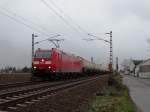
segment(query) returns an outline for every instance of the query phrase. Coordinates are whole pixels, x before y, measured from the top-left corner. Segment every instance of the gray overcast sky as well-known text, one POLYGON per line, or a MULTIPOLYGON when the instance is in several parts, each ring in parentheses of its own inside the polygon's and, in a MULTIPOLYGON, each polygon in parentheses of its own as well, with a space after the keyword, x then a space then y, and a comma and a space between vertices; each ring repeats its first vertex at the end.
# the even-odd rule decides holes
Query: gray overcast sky
MULTIPOLYGON (((109 39, 109 37, 103 34, 112 30, 113 33, 114 57, 118 56, 121 61, 126 58, 130 58, 143 59, 149 58, 149 53, 150 47, 146 41, 150 36, 149 28, 150 22, 150 0, 87 0, 53 0, 55 4, 59 7, 77 23, 88 32, 96 34, 102 38, 109 39)), ((101 63, 108 63, 109 55, 109 44, 100 41, 87 42, 81 39, 89 37, 79 30, 79 32, 72 29, 67 25, 57 16, 40 1, 42 0, 0 0, 0 7, 3 7, 25 18, 29 21, 24 22, 34 27, 39 29, 44 27, 46 33, 51 34, 59 34, 63 35, 59 38, 63 38, 66 40, 61 43, 61 49, 67 52, 73 53, 79 55, 88 59, 92 56, 96 62, 101 63), (32 21, 32 25, 30 21, 32 21)), ((39 36, 36 40, 37 41, 47 38, 47 37, 34 30, 30 29, 23 25, 3 15, 1 13, 11 14, 4 10, 0 8, 0 67, 3 67, 7 65, 21 67, 26 65, 30 67, 31 59, 31 35, 33 32, 39 36)), ((36 48, 50 48, 54 46, 48 42, 44 42, 36 46, 36 48)), ((45 0, 50 6, 55 7, 49 0, 45 0)), ((70 22, 74 27, 78 28, 75 24, 70 21, 70 22)), ((19 16, 13 15, 17 18, 19 16)), ((63 18, 65 16, 62 14, 63 18)))

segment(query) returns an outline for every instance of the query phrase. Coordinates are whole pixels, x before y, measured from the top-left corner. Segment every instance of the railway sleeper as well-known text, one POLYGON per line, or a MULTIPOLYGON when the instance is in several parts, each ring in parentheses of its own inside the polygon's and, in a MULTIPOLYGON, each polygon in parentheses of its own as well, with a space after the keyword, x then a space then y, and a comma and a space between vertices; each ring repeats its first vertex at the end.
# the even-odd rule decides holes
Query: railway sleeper
POLYGON ((24 103, 29 104, 33 104, 35 102, 31 101, 27 101, 24 103))
POLYGON ((17 107, 8 107, 9 110, 17 110, 19 108, 17 107))
POLYGON ((85 80, 81 81, 78 81, 66 84, 60 86, 60 85, 58 86, 45 89, 46 90, 39 91, 37 92, 36 90, 36 93, 26 94, 28 95, 19 94, 23 96, 21 96, 13 100, 9 100, 5 102, 0 104, 0 108, 4 110, 4 109, 6 110, 9 104, 10 107, 11 106, 16 106, 17 104, 28 103, 24 101, 30 100, 32 100, 30 101, 34 103, 33 100, 38 99, 39 97, 44 99, 52 95, 52 93, 54 93, 62 90, 65 89, 76 86, 81 84, 88 83, 90 82, 88 81, 92 81, 98 78, 95 78, 91 79, 85 80))
POLYGON ((27 105, 23 104, 17 104, 17 106, 22 107, 27 107, 27 105))

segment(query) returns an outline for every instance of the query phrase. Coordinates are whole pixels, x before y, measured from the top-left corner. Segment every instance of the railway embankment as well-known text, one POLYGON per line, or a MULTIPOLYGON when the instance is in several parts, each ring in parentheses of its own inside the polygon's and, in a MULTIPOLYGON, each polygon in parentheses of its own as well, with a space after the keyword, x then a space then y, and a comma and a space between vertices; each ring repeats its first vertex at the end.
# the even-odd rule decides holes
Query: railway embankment
POLYGON ((7 84, 16 83, 23 82, 27 82, 31 80, 31 73, 1 73, 0 76, 0 84, 7 84))
POLYGON ((52 94, 44 98, 41 98, 40 101, 35 102, 30 105, 26 106, 28 107, 23 107, 16 111, 19 112, 87 112, 91 104, 88 102, 92 102, 93 98, 94 98, 96 93, 100 91, 106 86, 108 85, 108 75, 103 75, 98 78, 98 79, 94 81, 90 81, 85 83, 65 89, 61 90, 62 91, 55 92, 52 94))
POLYGON ((90 109, 89 108, 89 112, 136 112, 137 110, 135 105, 131 99, 129 95, 129 91, 127 87, 126 86, 122 84, 122 76, 118 73, 115 74, 110 76, 109 79, 107 88, 105 88, 99 93, 98 93, 93 102, 90 109))

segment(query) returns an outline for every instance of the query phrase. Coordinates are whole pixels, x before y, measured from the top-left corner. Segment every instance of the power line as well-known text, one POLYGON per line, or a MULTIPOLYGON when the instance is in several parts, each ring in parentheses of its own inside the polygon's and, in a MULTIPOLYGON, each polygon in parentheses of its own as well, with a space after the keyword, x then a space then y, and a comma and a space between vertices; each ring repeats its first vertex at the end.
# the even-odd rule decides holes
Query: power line
MULTIPOLYGON (((48 34, 49 31, 42 26, 35 23, 30 20, 27 19, 19 15, 18 14, 7 9, 2 7, 0 7, 0 9, 4 9, 2 10, 6 11, 12 15, 14 15, 16 19, 17 17, 20 18, 22 20, 32 24, 38 27, 44 31, 46 31, 48 34)), ((47 36, 48 36, 48 35, 47 34, 47 36)), ((50 36, 50 35, 49 34, 49 36, 50 36)))
POLYGON ((61 15, 53 8, 44 0, 41 0, 41 3, 42 1, 44 5, 55 13, 60 19, 74 30, 77 32, 82 33, 77 30, 79 29, 77 29, 73 26, 61 15))
MULTIPOLYGON (((15 15, 16 17, 13 16, 12 17, 12 13, 10 16, 10 14, 6 14, 6 13, 0 10, 0 14, 9 18, 20 24, 21 24, 27 27, 40 33, 41 34, 45 35, 45 36, 49 37, 52 36, 48 34, 43 32, 37 28, 34 27, 16 18, 17 17, 18 16, 16 14, 13 14, 14 16, 15 15)), ((2 8, 1 7, 1 9, 2 9, 2 8)), ((8 12, 8 11, 7 10, 7 12, 8 12)), ((10 12, 9 11, 9 13, 10 13, 10 12)), ((21 16, 20 15, 20 17, 21 17, 21 16)), ((22 18, 23 20, 23 17, 22 18)))
POLYGON ((78 24, 68 15, 59 7, 55 4, 53 0, 48 0, 50 1, 53 6, 54 4, 54 7, 58 10, 59 10, 60 13, 64 13, 62 14, 67 17, 71 22, 72 20, 72 24, 73 22, 83 33, 87 34, 87 31, 84 29, 78 24))
POLYGON ((1 8, 11 14, 15 16, 16 17, 18 17, 23 20, 27 22, 29 22, 34 25, 39 27, 40 28, 45 31, 46 31, 50 32, 42 26, 35 23, 30 20, 27 19, 19 15, 18 14, 7 9, 2 7, 0 7, 1 8))

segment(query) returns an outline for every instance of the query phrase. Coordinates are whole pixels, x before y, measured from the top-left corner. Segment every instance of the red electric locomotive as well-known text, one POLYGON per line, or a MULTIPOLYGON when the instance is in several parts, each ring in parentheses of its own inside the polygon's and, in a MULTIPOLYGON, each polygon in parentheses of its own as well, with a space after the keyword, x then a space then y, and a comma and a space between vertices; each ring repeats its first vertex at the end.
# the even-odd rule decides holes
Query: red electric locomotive
POLYGON ((52 50, 43 50, 39 49, 35 51, 35 53, 32 64, 32 72, 34 76, 42 78, 50 78, 64 75, 65 74, 71 75, 79 73, 82 73, 82 66, 81 59, 79 57, 69 54, 66 53, 58 49, 54 48, 50 49, 52 50))

